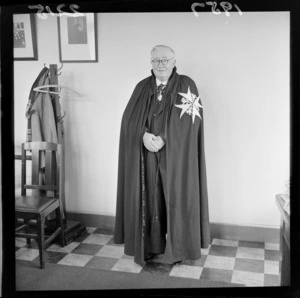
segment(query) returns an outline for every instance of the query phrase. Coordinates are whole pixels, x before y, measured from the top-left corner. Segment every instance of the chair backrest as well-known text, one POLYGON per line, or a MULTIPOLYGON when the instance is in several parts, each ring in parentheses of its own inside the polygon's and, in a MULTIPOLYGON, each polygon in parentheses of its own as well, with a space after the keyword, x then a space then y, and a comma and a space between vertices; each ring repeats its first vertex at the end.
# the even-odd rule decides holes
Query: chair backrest
POLYGON ((48 142, 29 142, 22 144, 21 188, 21 195, 26 195, 26 189, 36 190, 40 192, 46 192, 47 196, 59 196, 61 172, 60 159, 62 155, 61 146, 62 145, 54 143, 48 142), (31 152, 32 167, 31 179, 31 183, 27 184, 26 181, 27 170, 26 163, 26 157, 29 152, 31 152))

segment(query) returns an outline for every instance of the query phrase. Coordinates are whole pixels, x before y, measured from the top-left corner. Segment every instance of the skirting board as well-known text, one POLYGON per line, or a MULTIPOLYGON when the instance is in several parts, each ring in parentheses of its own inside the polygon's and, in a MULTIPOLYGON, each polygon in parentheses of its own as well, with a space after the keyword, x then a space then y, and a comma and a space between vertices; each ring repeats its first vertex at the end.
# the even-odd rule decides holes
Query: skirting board
MULTIPOLYGON (((273 243, 279 243, 280 235, 280 229, 278 228, 255 227, 234 225, 218 223, 210 223, 211 233, 211 238, 235 240, 248 241, 255 241, 273 243)), ((67 219, 79 221, 88 227, 94 227, 106 229, 114 231, 115 220, 115 216, 101 215, 89 214, 71 213, 67 213, 67 219)))

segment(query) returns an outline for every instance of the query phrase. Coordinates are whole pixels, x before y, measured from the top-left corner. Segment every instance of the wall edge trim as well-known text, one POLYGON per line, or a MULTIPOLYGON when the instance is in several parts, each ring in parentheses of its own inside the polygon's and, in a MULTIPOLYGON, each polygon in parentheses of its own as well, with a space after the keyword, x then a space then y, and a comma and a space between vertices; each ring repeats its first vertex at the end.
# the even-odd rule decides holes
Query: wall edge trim
MULTIPOLYGON (((254 241, 270 243, 279 243, 280 235, 280 228, 276 228, 264 227, 238 225, 234 224, 218 223, 210 222, 211 238, 222 239, 234 240, 249 241, 254 241)), ((90 214, 86 214, 71 212, 67 212, 67 219, 79 221, 85 225, 90 227, 94 227, 101 228, 109 230, 114 230, 115 222, 115 216, 108 215, 90 214)))

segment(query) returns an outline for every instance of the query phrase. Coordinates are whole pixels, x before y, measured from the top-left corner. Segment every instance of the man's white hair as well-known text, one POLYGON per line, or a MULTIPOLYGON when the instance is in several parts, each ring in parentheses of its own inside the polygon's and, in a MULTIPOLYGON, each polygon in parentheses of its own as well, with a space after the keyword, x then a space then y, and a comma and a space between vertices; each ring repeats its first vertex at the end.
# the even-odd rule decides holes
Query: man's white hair
POLYGON ((175 56, 175 52, 171 47, 164 45, 158 45, 154 46, 151 50, 151 55, 159 48, 166 48, 170 50, 173 54, 173 56, 175 56))

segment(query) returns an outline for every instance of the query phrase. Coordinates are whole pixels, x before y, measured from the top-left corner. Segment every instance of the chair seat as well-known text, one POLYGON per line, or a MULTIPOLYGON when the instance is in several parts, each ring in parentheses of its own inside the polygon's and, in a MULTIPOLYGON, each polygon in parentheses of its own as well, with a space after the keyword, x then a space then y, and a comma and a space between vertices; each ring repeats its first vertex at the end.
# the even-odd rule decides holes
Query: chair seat
POLYGON ((39 213, 41 212, 50 206, 55 203, 58 203, 58 198, 53 197, 41 196, 20 196, 22 197, 17 197, 15 201, 15 211, 20 212, 26 212, 39 213))

